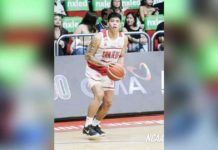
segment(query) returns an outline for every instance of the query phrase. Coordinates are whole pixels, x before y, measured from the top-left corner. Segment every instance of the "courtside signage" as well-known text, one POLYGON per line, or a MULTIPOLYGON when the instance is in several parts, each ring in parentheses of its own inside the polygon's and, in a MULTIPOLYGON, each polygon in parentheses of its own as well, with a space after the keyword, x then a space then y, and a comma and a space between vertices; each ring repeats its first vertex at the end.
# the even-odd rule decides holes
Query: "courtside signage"
POLYGON ((153 5, 164 2, 164 0, 154 0, 153 3, 153 5))
POLYGON ((100 11, 105 8, 109 8, 111 3, 111 0, 92 0, 92 4, 94 12, 95 11, 100 11))
MULTIPOLYGON (((127 53, 125 56, 125 64, 126 74, 124 79, 116 82, 114 102, 109 114, 129 113, 140 112, 163 111, 163 103, 164 105, 163 96, 164 96, 163 92, 164 88, 163 77, 163 52, 157 52, 153 53, 127 53)), ((55 58, 55 75, 54 79, 55 91, 55 97, 54 101, 55 105, 55 118, 74 117, 86 116, 86 111, 90 101, 92 99, 93 95, 88 86, 88 82, 85 76, 85 70, 86 64, 84 56, 60 56, 55 58)))
POLYGON ((66 29, 68 32, 73 33, 76 29, 82 20, 82 18, 80 17, 64 17, 62 23, 63 21, 62 26, 62 27, 66 29))
MULTIPOLYGON (((111 0, 92 0, 92 4, 94 12, 95 11, 100 11, 105 8, 110 8, 111 2, 111 0)), ((126 8, 127 9, 139 9, 140 5, 140 0, 122 0, 122 4, 124 9, 126 8)))
POLYGON ((88 11, 89 9, 88 4, 88 0, 66 0, 65 3, 66 12, 67 11, 88 11))
POLYGON ((140 5, 140 0, 122 0, 122 2, 123 8, 134 9, 139 9, 140 5))
POLYGON ((144 24, 145 31, 146 30, 156 30, 159 23, 163 22, 164 20, 164 16, 162 15, 151 15, 153 16, 149 16, 145 17, 144 24))

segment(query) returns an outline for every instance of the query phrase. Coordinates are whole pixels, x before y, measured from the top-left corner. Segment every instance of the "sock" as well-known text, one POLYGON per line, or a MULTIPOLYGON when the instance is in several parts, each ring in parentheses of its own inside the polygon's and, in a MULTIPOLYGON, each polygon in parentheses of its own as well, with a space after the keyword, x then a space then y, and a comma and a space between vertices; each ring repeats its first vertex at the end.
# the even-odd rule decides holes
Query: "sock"
POLYGON ((100 121, 95 118, 94 119, 92 123, 93 126, 96 126, 100 124, 100 121))
POLYGON ((93 118, 92 117, 88 117, 87 115, 85 125, 86 128, 87 126, 92 124, 93 120, 93 118))

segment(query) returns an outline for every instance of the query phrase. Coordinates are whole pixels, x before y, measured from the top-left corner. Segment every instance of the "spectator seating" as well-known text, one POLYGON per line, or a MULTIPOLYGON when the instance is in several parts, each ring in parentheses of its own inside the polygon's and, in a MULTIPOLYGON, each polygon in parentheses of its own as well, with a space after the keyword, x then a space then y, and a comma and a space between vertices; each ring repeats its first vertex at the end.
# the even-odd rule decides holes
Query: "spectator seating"
MULTIPOLYGON (((153 16, 149 16, 145 17, 144 22, 144 31, 146 31, 151 38, 153 35, 156 31, 158 24, 164 21, 164 16, 162 15, 151 15, 153 16)), ((155 44, 154 48, 157 48, 158 43, 156 39, 155 42, 154 40, 155 44)))
MULTIPOLYGON (((62 21, 62 26, 70 33, 74 33, 74 32, 76 28, 82 20, 86 13, 91 10, 92 11, 96 12, 96 13, 98 17, 97 23, 98 23, 102 20, 101 15, 101 10, 104 8, 110 8, 111 0, 65 0, 64 4, 66 13, 67 13, 67 17, 64 17, 62 21)), ((144 24, 144 31, 147 32, 151 38, 156 31, 157 27, 160 22, 164 21, 164 19, 163 15, 152 15, 154 16, 149 16, 145 17, 144 24)), ((141 1, 142 0, 122 0, 122 4, 124 9, 128 8, 125 12, 125 16, 122 16, 122 26, 124 26, 126 15, 129 12, 133 12, 138 13, 141 1)), ((162 3, 165 0, 154 0, 154 4, 162 3)), ((155 42, 154 48, 156 48, 158 44, 156 39, 154 42, 155 42)), ((71 38, 69 44, 73 43, 72 42, 72 39, 71 38)), ((136 22, 140 22, 138 17, 136 22)))
MULTIPOLYGON (((69 33, 74 33, 77 27, 80 23, 82 21, 82 17, 64 17, 62 21, 62 25, 64 29, 65 28, 68 32, 69 33)), ((67 45, 66 51, 69 56, 71 52, 70 51, 70 47, 73 41, 71 37, 69 40, 69 43, 67 45)))

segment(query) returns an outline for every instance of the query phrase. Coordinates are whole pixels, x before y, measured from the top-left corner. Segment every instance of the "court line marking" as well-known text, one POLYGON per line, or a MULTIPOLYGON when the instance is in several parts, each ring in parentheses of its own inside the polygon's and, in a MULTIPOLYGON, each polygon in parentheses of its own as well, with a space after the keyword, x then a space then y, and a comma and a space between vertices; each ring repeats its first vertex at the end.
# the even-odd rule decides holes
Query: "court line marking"
MULTIPOLYGON (((96 140, 92 140, 86 139, 90 141, 78 142, 68 142, 54 143, 55 144, 61 144, 59 145, 66 144, 74 144, 89 143, 127 143, 125 142, 132 143, 147 143, 146 140, 140 140, 136 141, 128 140, 123 140, 117 141, 119 140, 115 141, 110 141, 112 140, 106 141, 96 140)), ((159 143, 158 141, 157 143, 159 143)))
MULTIPOLYGON (((164 120, 147 120, 143 121, 139 121, 123 122, 107 123, 103 123, 102 122, 101 127, 105 129, 115 128, 119 128, 134 127, 149 126, 158 125, 162 125, 164 124, 164 120)), ((72 125, 55 127, 55 129, 54 127, 55 132, 63 132, 74 131, 78 131, 83 129, 83 125, 82 124, 80 125, 73 125, 73 122, 72 125)))

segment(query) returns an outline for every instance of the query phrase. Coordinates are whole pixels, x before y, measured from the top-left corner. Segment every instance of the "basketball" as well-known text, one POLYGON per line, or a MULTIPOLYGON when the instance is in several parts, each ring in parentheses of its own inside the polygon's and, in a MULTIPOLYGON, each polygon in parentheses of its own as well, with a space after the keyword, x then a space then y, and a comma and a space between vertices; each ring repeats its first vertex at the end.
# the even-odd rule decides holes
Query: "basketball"
POLYGON ((123 68, 120 64, 116 63, 112 63, 108 66, 107 70, 107 74, 110 79, 114 81, 120 80, 124 77, 125 73, 124 66, 123 68))

